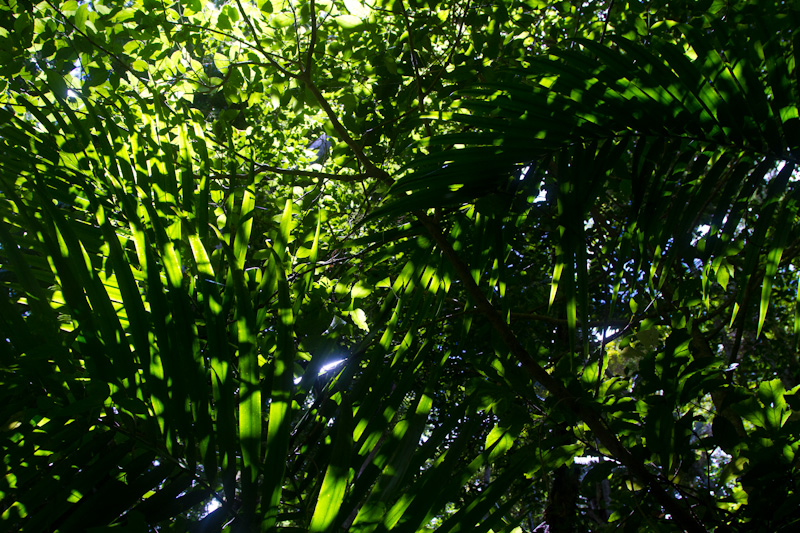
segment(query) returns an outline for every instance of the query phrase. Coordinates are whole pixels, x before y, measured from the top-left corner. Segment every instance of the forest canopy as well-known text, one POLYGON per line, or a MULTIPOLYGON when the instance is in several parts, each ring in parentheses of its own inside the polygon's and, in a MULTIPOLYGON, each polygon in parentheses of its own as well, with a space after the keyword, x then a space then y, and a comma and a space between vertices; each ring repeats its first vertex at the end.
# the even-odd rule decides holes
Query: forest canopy
POLYGON ((800 223, 800 70, 800 10, 788 1, 319 0, 3 0, 0 4, 0 376, 0 525, 8 531, 424 531, 529 532, 596 531, 794 531, 800 521, 800 223))

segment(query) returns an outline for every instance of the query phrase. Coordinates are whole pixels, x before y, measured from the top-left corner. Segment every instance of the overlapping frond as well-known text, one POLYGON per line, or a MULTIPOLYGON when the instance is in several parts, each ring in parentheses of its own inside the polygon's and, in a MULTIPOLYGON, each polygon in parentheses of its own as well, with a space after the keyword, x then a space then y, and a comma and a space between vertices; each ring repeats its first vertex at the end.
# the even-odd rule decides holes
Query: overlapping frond
MULTIPOLYGON (((786 5, 767 18, 751 5, 729 11, 724 21, 713 15, 687 23, 661 23, 644 40, 608 33, 603 43, 583 38, 527 60, 528 66, 508 71, 502 82, 459 91, 461 98, 449 119, 460 131, 432 140, 431 153, 412 164, 408 173, 395 184, 381 214, 426 213, 479 239, 488 224, 464 223, 466 213, 477 212, 508 230, 514 244, 465 261, 478 279, 487 272, 487 263, 526 260, 534 276, 508 275, 515 288, 530 299, 504 315, 523 345, 575 394, 593 402, 624 448, 605 452, 620 460, 626 448, 647 454, 668 480, 696 453, 689 429, 693 413, 684 406, 709 392, 719 423, 748 439, 741 417, 746 410, 741 389, 723 387, 722 369, 739 361, 743 335, 756 339, 766 328, 773 285, 781 277, 784 292, 798 251, 797 169, 800 146, 798 103, 800 96, 796 66, 798 13, 786 5), (634 377, 618 380, 620 354, 612 370, 603 346, 606 336, 627 336, 621 348, 631 354, 634 377), (556 325, 554 332, 512 323, 516 316, 556 325), (550 294, 540 289, 543 269, 549 269, 550 294), (713 337, 726 327, 731 341, 713 337), (628 390, 630 396, 616 400, 614 390, 628 390)), ((735 451, 760 463, 778 450, 751 444, 751 452, 735 451)), ((495 308, 507 305, 491 279, 481 284, 495 308)), ((679 519, 684 529, 701 527, 691 512, 679 519)), ((458 245, 459 255, 468 256, 487 247, 458 245)), ((574 409, 565 418, 577 416, 593 429, 602 427, 574 409)), ((759 515, 758 504, 738 510, 742 517, 759 515)), ((564 394, 549 389, 553 410, 564 394)), ((708 443, 728 442, 721 429, 708 443)), ((797 430, 782 426, 779 441, 797 430)), ((751 502, 762 501, 748 487, 751 502)), ((714 517, 734 524, 737 517, 714 517)), ((657 492, 660 483, 646 482, 657 492)))
MULTIPOLYGON (((512 72, 520 82, 498 84, 461 92, 461 110, 450 117, 468 131, 442 137, 437 144, 461 146, 435 153, 418 161, 394 188, 386 213, 407 211, 416 207, 457 206, 481 197, 521 194, 532 198, 540 186, 552 192, 559 232, 551 301, 559 290, 564 291, 571 325, 577 323, 573 292, 585 294, 584 226, 592 219, 592 209, 612 201, 624 206, 625 236, 637 244, 640 266, 648 263, 646 276, 660 287, 670 279, 673 264, 694 254, 710 262, 742 235, 742 215, 757 209, 758 224, 753 228, 746 277, 756 276, 767 255, 771 273, 781 254, 776 250, 797 238, 789 230, 796 213, 793 173, 797 164, 800 136, 797 99, 800 94, 794 68, 797 13, 787 9, 771 20, 745 19, 743 14, 711 26, 678 24, 655 33, 647 44, 610 34, 604 44, 578 38, 571 47, 553 47, 549 57, 531 57, 529 68, 512 72), (709 227, 700 251, 689 242, 699 226, 709 227)), ((766 275, 759 322, 763 322, 771 277, 766 275)))
MULTIPOLYGON (((446 523, 476 526, 491 516, 499 530, 514 528, 507 491, 520 479, 511 473, 487 483, 487 493, 463 495, 463 487, 491 463, 517 453, 513 438, 483 440, 490 428, 478 404, 459 392, 452 406, 440 392, 454 364, 437 339, 436 315, 451 283, 442 260, 431 260, 431 243, 416 237, 401 239, 394 253, 366 258, 364 280, 354 264, 336 281, 323 276, 326 267, 317 267, 320 246, 331 237, 321 234, 322 213, 301 211, 289 188, 287 197, 271 199, 283 209, 274 221, 257 220, 257 201, 263 201, 261 175, 234 173, 224 185, 211 179, 215 164, 201 129, 178 124, 170 114, 143 101, 137 114, 118 104, 76 100, 49 101, 45 112, 32 105, 17 114, 4 112, 0 174, 0 259, 4 277, 2 299, 4 457, 4 522, 20 529, 74 531, 117 523, 134 528, 170 524, 190 530, 216 529, 231 521, 238 529, 285 527, 316 531, 418 530, 440 515, 450 502, 465 499, 473 510, 446 523), (343 316, 364 332, 360 344, 350 347, 339 340, 343 316), (373 290, 385 292, 381 306, 368 320, 359 302, 373 290), (405 256, 405 266, 389 268, 381 280, 372 279, 399 256, 405 256), (339 358, 339 368, 324 369, 339 358), (267 233, 255 235, 255 224, 267 233)), ((232 154, 230 164, 246 166, 232 154)))

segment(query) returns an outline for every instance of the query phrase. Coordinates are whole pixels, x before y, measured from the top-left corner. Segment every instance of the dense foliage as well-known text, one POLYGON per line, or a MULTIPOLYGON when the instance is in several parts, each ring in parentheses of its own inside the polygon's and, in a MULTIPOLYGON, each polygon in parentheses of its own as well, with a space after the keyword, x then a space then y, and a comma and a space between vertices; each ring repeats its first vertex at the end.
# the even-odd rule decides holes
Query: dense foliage
POLYGON ((799 201, 800 12, 786 1, 598 1, 246 0, 218 1, 6 0, 0 3, 0 449, 5 469, 0 491, 3 529, 28 531, 356 531, 793 531, 800 519, 799 201))

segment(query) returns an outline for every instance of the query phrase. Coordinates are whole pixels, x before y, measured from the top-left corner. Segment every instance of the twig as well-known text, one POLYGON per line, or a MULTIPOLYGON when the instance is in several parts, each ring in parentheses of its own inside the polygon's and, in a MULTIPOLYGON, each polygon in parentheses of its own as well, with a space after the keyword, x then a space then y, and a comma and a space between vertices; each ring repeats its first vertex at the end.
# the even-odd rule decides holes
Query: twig
MULTIPOLYGON (((353 182, 365 180, 373 176, 366 173, 361 173, 349 175, 336 174, 317 171, 308 171, 296 169, 289 169, 256 162, 253 158, 236 151, 235 155, 242 160, 252 164, 254 175, 260 174, 264 172, 270 172, 285 175, 309 177, 341 182, 353 182)), ((248 179, 252 174, 243 174, 221 173, 211 175, 210 178, 215 180, 230 179, 248 179)), ((219 145, 222 145, 217 140, 212 138, 212 141, 219 145)))
POLYGON ((614 0, 610 0, 606 15, 602 32, 599 42, 601 45, 604 41, 610 18, 614 3, 614 0))
MULTIPOLYGON (((175 26, 182 26, 193 29, 222 36, 226 40, 236 42, 248 48, 254 49, 264 56, 270 66, 273 66, 286 76, 290 78, 296 78, 296 74, 287 69, 279 64, 275 58, 291 62, 291 61, 277 54, 269 52, 263 49, 256 38, 256 45, 250 42, 214 28, 206 27, 200 25, 187 22, 179 22, 170 22, 175 26)), ((248 62, 240 62, 236 64, 253 64, 263 66, 262 62, 250 61, 248 62)))
MULTIPOLYGON (((261 174, 265 172, 272 172, 277 174, 317 178, 334 181, 343 182, 352 182, 363 181, 371 176, 364 173, 349 175, 345 175, 314 171, 308 171, 296 169, 287 169, 264 164, 258 164, 254 171, 255 175, 261 174)), ((209 178, 216 180, 232 178, 239 179, 246 179, 254 174, 249 173, 245 174, 226 174, 213 174, 209 178)))
MULTIPOLYGON (((418 61, 418 57, 415 50, 415 46, 412 33, 412 29, 405 5, 403 0, 399 0, 400 4, 400 9, 402 13, 407 32, 410 51, 410 58, 417 86, 418 98, 418 107, 420 112, 424 111, 424 100, 425 96, 419 71, 418 61)), ((430 136, 429 127, 426 133, 430 136)))
POLYGON ((305 61, 305 74, 310 77, 314 50, 316 44, 317 34, 316 12, 315 5, 315 0, 311 0, 310 5, 311 31, 311 35, 305 61))
POLYGON ((330 120, 331 124, 341 140, 343 140, 354 153, 359 162, 363 165, 366 175, 391 183, 393 181, 389 174, 375 165, 365 154, 363 150, 353 138, 339 120, 337 115, 319 89, 313 81, 308 73, 304 72, 298 77, 306 86, 313 95, 330 120))

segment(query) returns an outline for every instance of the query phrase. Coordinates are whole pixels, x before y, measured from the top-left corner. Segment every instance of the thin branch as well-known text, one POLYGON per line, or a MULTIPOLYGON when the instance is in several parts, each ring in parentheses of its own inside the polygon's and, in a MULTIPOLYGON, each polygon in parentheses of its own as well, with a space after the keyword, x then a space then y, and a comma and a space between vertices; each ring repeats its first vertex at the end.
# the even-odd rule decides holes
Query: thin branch
POLYGON ((249 28, 252 34, 256 49, 260 52, 266 57, 268 57, 260 43, 256 29, 250 18, 245 12, 240 0, 236 0, 237 5, 242 16, 249 28))
MULTIPOLYGON (((255 50, 264 56, 269 65, 279 70, 281 73, 290 78, 296 78, 297 75, 279 64, 275 58, 285 61, 291 62, 291 61, 277 54, 268 52, 262 48, 256 37, 256 45, 250 42, 214 28, 207 27, 200 25, 187 22, 179 22, 170 22, 174 26, 181 26, 222 36, 225 40, 229 40, 240 44, 247 48, 255 50)), ((252 64, 265 66, 261 63, 253 61, 247 62, 240 62, 236 64, 252 64)))
POLYGON ((313 60, 313 55, 317 37, 317 28, 316 15, 315 0, 311 0, 310 5, 311 31, 311 35, 305 61, 305 74, 310 77, 313 60))
POLYGON ((598 44, 603 44, 610 18, 614 3, 614 0, 611 0, 608 7, 601 36, 598 44))
MULTIPOLYGON (((150 81, 139 74, 116 54, 101 44, 92 39, 89 35, 75 26, 64 13, 49 0, 45 2, 57 13, 62 17, 64 22, 72 28, 76 32, 86 39, 92 46, 102 51, 115 60, 127 71, 129 72, 141 82, 147 86, 150 81)), ((159 93, 153 92, 154 97, 160 97, 159 93)))
POLYGON ((404 21, 410 49, 410 58, 417 86, 418 96, 418 106, 421 112, 423 110, 424 94, 418 64, 418 57, 416 53, 412 30, 406 7, 403 0, 399 0, 399 5, 404 21))
MULTIPOLYGON (((424 112, 425 93, 422 85, 422 81, 419 70, 419 57, 416 52, 410 21, 403 0, 399 0, 400 4, 400 9, 403 16, 407 32, 410 51, 410 59, 411 61, 418 93, 418 103, 417 107, 420 112, 424 112)), ((423 124, 427 137, 431 137, 431 131, 429 123, 426 120, 423 124)))
POLYGON ((336 132, 341 140, 343 140, 354 153, 359 162, 363 165, 367 175, 390 183, 393 181, 387 172, 375 165, 365 154, 362 148, 352 137, 344 126, 340 122, 337 115, 330 105, 327 100, 313 81, 308 73, 302 73, 299 79, 304 82, 309 91, 313 94, 320 106, 326 114, 336 132))
POLYGON ((764 273, 759 273, 756 275, 751 275, 747 285, 744 289, 744 293, 741 306, 738 310, 739 315, 736 320, 737 324, 735 327, 736 333, 734 343, 729 354, 727 363, 729 367, 734 364, 738 358, 738 353, 742 343, 743 334, 747 321, 747 312, 750 305, 751 297, 756 288, 762 284, 764 273))
POLYGON ((428 87, 428 92, 430 92, 435 86, 446 70, 445 65, 449 64, 455 52, 457 47, 460 43, 464 33, 466 16, 470 8, 470 0, 466 0, 460 19, 457 23, 458 27, 458 32, 455 39, 450 47, 446 58, 441 63, 441 68, 432 77, 428 87))
MULTIPOLYGON (((721 387, 711 391, 711 397, 717 413, 727 419, 733 426, 740 437, 745 437, 747 433, 743 425, 742 418, 732 410, 730 403, 727 399, 729 395, 728 390, 721 387)), ((690 347, 693 357, 699 360, 712 361, 719 360, 709 343, 709 339, 704 336, 698 326, 690 327, 690 347)), ((685 305, 681 306, 675 295, 674 289, 664 281, 661 285, 666 305, 662 310, 663 315, 665 319, 670 319, 669 312, 673 310, 684 315, 687 320, 691 319, 691 313, 685 305)), ((725 378, 718 374, 714 379, 724 385, 725 378)))
MULTIPOLYGON (((366 173, 361 173, 349 175, 338 174, 315 171, 308 171, 291 168, 289 169, 256 162, 253 158, 236 151, 235 155, 242 160, 252 164, 254 174, 236 173, 238 174, 226 173, 213 174, 209 177, 214 180, 231 179, 247 179, 253 175, 257 175, 266 172, 272 172, 278 174, 284 175, 308 177, 341 182, 352 182, 363 181, 373 176, 366 173)), ((215 143, 222 146, 217 140, 212 138, 215 143)))
POLYGON ((341 182, 355 182, 365 180, 372 176, 364 173, 349 175, 345 175, 314 171, 308 171, 296 169, 289 169, 277 167, 265 164, 257 164, 253 174, 248 173, 232 174, 214 174, 209 177, 215 180, 234 178, 237 179, 246 179, 252 176, 268 172, 284 175, 309 177, 341 182))

